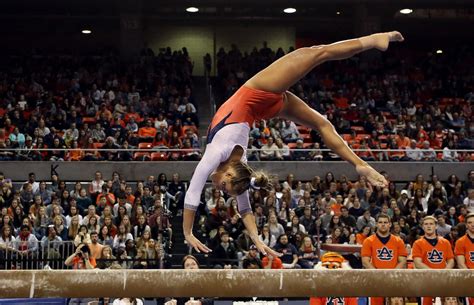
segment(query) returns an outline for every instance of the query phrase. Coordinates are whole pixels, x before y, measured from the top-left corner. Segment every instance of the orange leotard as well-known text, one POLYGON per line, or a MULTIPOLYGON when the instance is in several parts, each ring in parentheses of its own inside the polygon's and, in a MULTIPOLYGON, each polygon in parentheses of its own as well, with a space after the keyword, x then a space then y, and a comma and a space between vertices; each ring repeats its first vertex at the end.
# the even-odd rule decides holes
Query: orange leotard
POLYGON ((250 128, 254 122, 254 121, 273 118, 281 111, 283 104, 284 93, 273 93, 248 87, 244 85, 237 90, 218 110, 213 119, 209 128, 208 137, 208 143, 210 143, 217 132, 223 127, 230 124, 239 123, 247 123, 250 128))

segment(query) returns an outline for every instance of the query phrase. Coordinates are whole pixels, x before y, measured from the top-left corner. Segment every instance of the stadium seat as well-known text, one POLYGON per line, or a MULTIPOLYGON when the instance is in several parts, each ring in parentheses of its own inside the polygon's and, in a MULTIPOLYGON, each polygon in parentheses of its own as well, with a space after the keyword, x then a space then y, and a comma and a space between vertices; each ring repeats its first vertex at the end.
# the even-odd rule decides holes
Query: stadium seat
POLYGON ((139 161, 150 160, 150 154, 146 152, 135 152, 133 157, 135 161, 139 161))
POLYGON ((151 154, 151 160, 154 161, 167 161, 168 159, 168 155, 166 153, 162 152, 155 152, 151 154))
POLYGON ((139 143, 138 146, 139 149, 151 149, 153 147, 153 143, 145 142, 141 142, 143 143, 139 143))
POLYGON ((90 125, 93 124, 95 124, 96 120, 94 117, 84 117, 82 120, 83 123, 86 123, 90 125))
POLYGON ((312 141, 311 136, 308 134, 300 134, 300 137, 303 139, 304 143, 311 143, 312 141))
POLYGON ((359 141, 361 141, 367 138, 369 138, 372 136, 369 134, 357 134, 356 139, 359 141))
POLYGON ((312 130, 304 126, 297 126, 297 128, 301 135, 302 134, 309 134, 310 132, 312 130))
POLYGON ((363 133, 365 131, 364 127, 360 126, 351 126, 351 129, 355 131, 357 132, 355 133, 363 133))
POLYGON ((182 127, 183 134, 186 134, 186 131, 189 129, 193 130, 194 133, 198 134, 198 131, 196 127, 195 126, 187 125, 182 127))
POLYGON ((101 149, 104 145, 106 143, 100 142, 95 142, 94 144, 93 142, 93 147, 96 149, 101 149))

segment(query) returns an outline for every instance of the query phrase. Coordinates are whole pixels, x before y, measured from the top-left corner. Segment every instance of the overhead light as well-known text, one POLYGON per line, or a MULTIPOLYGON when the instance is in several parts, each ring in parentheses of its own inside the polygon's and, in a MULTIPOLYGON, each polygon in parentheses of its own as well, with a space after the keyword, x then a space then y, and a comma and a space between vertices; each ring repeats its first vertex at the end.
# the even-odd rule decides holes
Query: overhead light
POLYGON ((443 50, 439 49, 436 51, 436 54, 443 54, 443 50))
POLYGON ((405 9, 401 9, 400 12, 402 14, 410 14, 414 11, 412 9, 406 8, 405 9))
POLYGON ((296 9, 294 8, 285 8, 283 11, 284 13, 291 14, 296 12, 296 9))
POLYGON ((186 11, 191 13, 195 13, 199 11, 199 8, 195 7, 190 7, 186 8, 186 11))
POLYGON ((83 34, 91 34, 92 32, 92 31, 88 29, 85 29, 81 31, 83 34))
POLYGON ((339 15, 342 13, 339 11, 337 11, 336 14, 339 15))

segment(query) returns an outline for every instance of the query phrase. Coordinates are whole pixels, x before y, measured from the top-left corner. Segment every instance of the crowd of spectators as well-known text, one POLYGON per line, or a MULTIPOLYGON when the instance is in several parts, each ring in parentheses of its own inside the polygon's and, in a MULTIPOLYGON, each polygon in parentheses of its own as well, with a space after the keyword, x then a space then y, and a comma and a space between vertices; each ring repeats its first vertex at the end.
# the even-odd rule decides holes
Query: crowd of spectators
POLYGON ((179 179, 178 173, 173 175, 169 182, 165 174, 160 174, 158 178, 151 176, 146 179, 133 185, 122 179, 118 173, 114 173, 110 180, 104 180, 100 171, 96 173, 94 179, 88 183, 76 183, 69 187, 54 174, 51 181, 36 181, 35 174, 30 172, 28 180, 17 187, 0 172, 0 197, 0 252, 5 260, 6 251, 10 253, 9 259, 17 259, 37 258, 39 251, 45 259, 58 259, 66 247, 69 252, 74 252, 66 264, 78 268, 77 264, 83 262, 73 258, 78 254, 90 256, 92 266, 104 269, 116 261, 129 268, 134 267, 158 268, 163 266, 166 255, 172 248, 172 231, 170 218, 181 210, 185 186, 179 179), (131 259, 142 259, 133 267, 131 259))
POLYGON ((167 47, 155 55, 151 50, 145 50, 140 57, 130 61, 124 61, 112 53, 99 56, 23 56, 3 58, 0 64, 0 150, 0 160, 96 160, 171 159, 199 159, 199 153, 193 153, 193 149, 200 147, 197 135, 199 123, 193 93, 192 64, 186 49, 174 51, 167 47), (172 154, 135 152, 133 148, 162 148, 183 149, 172 154), (112 149, 106 152, 97 152, 100 147, 112 149))
MULTIPOLYGON (((447 238, 453 245, 466 231, 464 217, 474 210, 474 171, 470 170, 465 180, 452 174, 447 181, 441 181, 434 175, 428 180, 420 174, 405 184, 390 183, 387 188, 373 187, 363 178, 352 182, 343 176, 338 179, 331 173, 306 182, 297 180, 297 176, 289 174, 285 181, 273 181, 274 188, 270 191, 252 190, 250 196, 261 240, 283 254, 282 258, 260 257, 244 227, 234 199, 209 186, 204 190, 195 227, 198 235, 213 251, 209 258, 211 266, 218 268, 312 268, 319 258, 321 243, 359 245, 374 232, 376 218, 380 213, 389 215, 392 223, 391 233, 402 238, 407 247, 424 234, 419 221, 426 215, 434 215, 438 221, 437 234, 447 238)), ((40 251, 46 252, 47 258, 58 258, 58 243, 68 242, 75 249, 66 264, 78 268, 90 267, 76 256, 91 258, 90 266, 106 269, 116 262, 126 268, 169 268, 168 254, 174 254, 175 244, 183 244, 185 240, 175 240, 170 219, 181 215, 186 186, 175 173, 168 182, 166 175, 152 176, 136 183, 126 181, 116 172, 108 181, 99 171, 89 183, 76 183, 69 187, 55 175, 50 182, 36 181, 35 174, 31 173, 27 181, 17 187, 0 172, 0 254, 10 251, 23 260, 40 251)), ((351 255, 350 260, 354 267, 360 266, 359 258, 351 255)))
MULTIPOLYGON (((473 55, 466 47, 446 51, 443 55, 392 50, 380 56, 365 57, 360 55, 344 61, 324 63, 292 87, 291 91, 330 120, 351 148, 363 150, 358 153, 364 160, 391 161, 469 161, 474 159, 472 153, 458 150, 472 150, 474 146, 474 125, 472 111, 474 96, 472 89, 472 75, 468 66, 474 63, 473 55)), ((267 122, 258 122, 253 126, 249 147, 262 150, 251 155, 252 159, 271 160, 333 160, 339 157, 321 149, 326 148, 317 133, 295 125, 291 122, 279 119, 273 119, 267 122), (293 148, 315 150, 291 152, 293 148)), ((254 48, 250 53, 240 51, 236 45, 226 52, 222 47, 217 54, 218 81, 223 89, 223 100, 230 96, 249 78, 261 69, 285 54, 281 47, 275 52, 264 43, 261 49, 254 48)))

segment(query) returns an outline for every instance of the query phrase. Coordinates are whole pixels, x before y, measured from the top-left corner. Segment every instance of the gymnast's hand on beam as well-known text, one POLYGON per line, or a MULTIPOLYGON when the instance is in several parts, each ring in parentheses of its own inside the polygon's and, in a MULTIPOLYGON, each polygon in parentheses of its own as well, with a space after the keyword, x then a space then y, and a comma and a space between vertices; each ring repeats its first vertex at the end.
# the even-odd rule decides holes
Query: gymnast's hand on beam
POLYGON ((283 254, 276 251, 269 247, 258 239, 257 243, 254 239, 254 242, 257 248, 262 254, 266 256, 269 255, 275 257, 281 257, 283 254))
POLYGON ((356 171, 357 171, 359 175, 366 177, 368 182, 374 186, 377 186, 384 187, 388 186, 388 183, 384 176, 379 173, 369 165, 367 164, 363 164, 365 165, 360 165, 356 166, 356 171))
POLYGON ((203 253, 208 253, 212 252, 212 250, 198 240, 194 235, 190 234, 189 235, 185 235, 185 238, 189 246, 193 247, 198 253, 205 252, 203 253))

